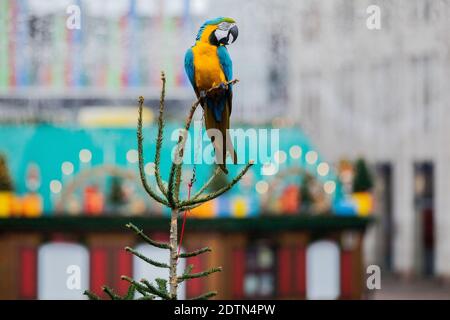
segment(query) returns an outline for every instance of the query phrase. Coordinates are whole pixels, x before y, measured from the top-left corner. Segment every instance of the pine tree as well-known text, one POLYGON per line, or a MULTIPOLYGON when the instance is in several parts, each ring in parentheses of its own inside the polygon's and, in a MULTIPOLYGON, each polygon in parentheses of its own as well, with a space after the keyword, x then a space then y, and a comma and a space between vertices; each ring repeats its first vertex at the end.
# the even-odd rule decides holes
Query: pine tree
MULTIPOLYGON (((142 230, 130 223, 125 226, 132 230, 148 244, 161 249, 169 250, 170 256, 168 263, 153 260, 129 247, 124 248, 127 251, 151 265, 156 267, 169 269, 169 279, 155 279, 154 283, 144 279, 137 281, 127 276, 122 276, 121 279, 130 283, 128 293, 123 296, 117 295, 111 288, 104 286, 103 291, 112 299, 134 299, 135 290, 143 295, 142 299, 151 300, 157 298, 168 300, 176 300, 178 285, 182 282, 192 279, 205 277, 213 273, 221 271, 221 267, 213 268, 197 273, 192 273, 193 266, 189 264, 181 276, 177 276, 177 262, 179 258, 188 258, 212 251, 208 246, 191 252, 178 254, 178 230, 177 223, 179 215, 184 211, 195 208, 208 201, 213 200, 231 189, 243 177, 253 164, 253 161, 246 165, 236 177, 218 190, 205 194, 204 193, 221 171, 217 167, 214 173, 190 199, 180 200, 180 188, 182 172, 184 149, 189 129, 196 109, 200 105, 201 97, 192 105, 185 123, 184 130, 181 130, 170 172, 167 186, 162 180, 160 166, 160 158, 163 139, 165 96, 165 89, 166 79, 164 73, 161 73, 162 87, 160 99, 158 123, 158 132, 156 140, 155 165, 155 177, 157 186, 160 191, 160 195, 148 184, 144 168, 142 121, 142 115, 144 99, 141 95, 139 99, 139 106, 137 135, 140 179, 145 190, 152 199, 171 209, 169 242, 160 242, 153 240, 144 234, 142 230)), ((207 299, 216 295, 215 290, 203 294, 193 299, 207 299)), ((84 292, 91 299, 100 299, 95 294, 89 291, 84 292)), ((207 95, 222 87, 216 86, 207 91, 207 95)), ((238 81, 234 80, 227 83, 226 85, 234 84, 238 81)))
POLYGON ((14 189, 12 180, 10 176, 8 167, 6 159, 4 155, 0 154, 0 191, 11 191, 14 189))
POLYGON ((357 159, 357 160, 355 164, 353 184, 353 192, 364 192, 369 191, 372 189, 373 185, 373 179, 364 159, 361 158, 357 159))
POLYGON ((313 178, 308 173, 304 173, 300 189, 300 201, 301 211, 309 211, 311 208, 314 200, 311 191, 311 183, 313 178))
POLYGON ((109 196, 109 200, 111 204, 115 206, 123 204, 126 202, 125 197, 122 186, 122 179, 118 177, 112 177, 111 184, 111 188, 109 196))

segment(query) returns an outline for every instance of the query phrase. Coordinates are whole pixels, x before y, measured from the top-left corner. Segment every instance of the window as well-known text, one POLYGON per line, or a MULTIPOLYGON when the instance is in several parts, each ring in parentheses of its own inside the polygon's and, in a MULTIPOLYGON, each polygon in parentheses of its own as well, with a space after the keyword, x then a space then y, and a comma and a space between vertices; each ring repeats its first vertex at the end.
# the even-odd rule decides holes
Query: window
POLYGON ((318 38, 320 31, 321 26, 320 23, 320 10, 316 2, 312 2, 308 3, 304 3, 306 8, 302 10, 301 14, 301 18, 299 20, 303 38, 306 41, 312 41, 318 38))
POLYGON ((427 23, 431 22, 434 19, 436 19, 436 15, 437 11, 435 7, 434 0, 419 0, 414 3, 412 15, 413 15, 414 21, 418 20, 427 23))
POLYGON ((436 86, 433 70, 433 58, 430 56, 417 56, 412 58, 411 62, 412 66, 412 86, 411 90, 412 104, 414 109, 413 111, 417 118, 421 122, 420 126, 426 134, 433 126, 435 117, 433 107, 433 97, 436 93, 432 91, 436 86))
POLYGON ((283 29, 281 31, 272 33, 270 47, 271 62, 269 66, 269 95, 271 103, 274 103, 280 106, 287 102, 287 91, 288 67, 288 63, 286 54, 287 50, 287 39, 283 29))
POLYGON ((354 24, 355 11, 354 4, 353 0, 342 0, 337 2, 335 7, 337 26, 341 32, 348 32, 353 30, 354 24))
POLYGON ((355 119, 356 115, 354 90, 354 69, 352 65, 348 65, 341 66, 336 79, 336 93, 339 110, 339 112, 341 119, 339 119, 343 127, 345 127, 346 131, 349 135, 353 135, 355 128, 356 123, 355 119))
POLYGON ((300 122, 307 133, 315 136, 316 138, 320 136, 321 129, 319 124, 322 122, 321 115, 321 78, 320 73, 316 72, 309 72, 301 75, 300 85, 301 99, 300 105, 301 111, 300 118, 300 122))
POLYGON ((274 297, 275 293, 275 255, 274 248, 267 244, 263 243, 257 243, 259 244, 250 245, 246 250, 246 268, 244 278, 244 294, 246 298, 267 298, 274 297))
POLYGON ((377 63, 372 66, 371 77, 372 82, 371 99, 372 104, 369 109, 367 116, 377 120, 373 129, 375 132, 381 128, 390 129, 394 126, 398 126, 398 105, 395 100, 399 98, 391 93, 397 88, 398 84, 395 80, 393 72, 392 63, 386 60, 379 63, 377 63))

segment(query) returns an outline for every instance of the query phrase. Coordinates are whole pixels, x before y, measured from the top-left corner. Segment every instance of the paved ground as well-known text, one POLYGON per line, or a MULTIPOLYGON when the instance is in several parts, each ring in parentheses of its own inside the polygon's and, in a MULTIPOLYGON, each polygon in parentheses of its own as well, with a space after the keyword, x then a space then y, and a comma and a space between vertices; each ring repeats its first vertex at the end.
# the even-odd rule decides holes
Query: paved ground
POLYGON ((431 299, 446 300, 450 300, 450 283, 443 283, 435 279, 408 280, 408 281, 397 278, 391 276, 381 280, 381 289, 372 291, 374 293, 369 293, 368 299, 383 299, 390 300, 395 299, 418 300, 423 299, 427 300, 431 299))

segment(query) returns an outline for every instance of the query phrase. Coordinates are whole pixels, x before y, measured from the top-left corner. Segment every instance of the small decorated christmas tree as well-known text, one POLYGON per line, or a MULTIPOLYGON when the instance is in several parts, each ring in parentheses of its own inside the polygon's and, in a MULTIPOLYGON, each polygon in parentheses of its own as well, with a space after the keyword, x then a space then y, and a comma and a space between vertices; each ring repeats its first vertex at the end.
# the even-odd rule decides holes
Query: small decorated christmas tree
POLYGON ((10 176, 8 167, 6 159, 4 155, 0 153, 0 191, 13 191, 13 189, 14 189, 12 180, 10 176))
POLYGON ((110 203, 111 203, 113 207, 119 206, 125 203, 126 202, 126 198, 123 190, 122 179, 119 177, 113 177, 112 176, 110 193, 108 199, 110 203))
POLYGON ((307 173, 305 173, 302 180, 300 190, 300 211, 303 212, 307 212, 311 210, 313 203, 314 200, 311 189, 311 185, 313 178, 307 173))
POLYGON ((360 158, 356 160, 354 172, 353 188, 353 192, 365 192, 370 191, 373 187, 373 179, 364 159, 360 158))

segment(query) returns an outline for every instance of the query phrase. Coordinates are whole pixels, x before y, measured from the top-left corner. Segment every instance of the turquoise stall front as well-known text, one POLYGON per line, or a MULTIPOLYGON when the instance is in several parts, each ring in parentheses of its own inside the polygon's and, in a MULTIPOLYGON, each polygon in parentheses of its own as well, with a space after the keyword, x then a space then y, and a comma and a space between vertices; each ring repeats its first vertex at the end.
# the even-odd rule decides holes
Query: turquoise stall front
MULTIPOLYGON (((61 214, 79 215, 91 212, 94 216, 114 211, 123 214, 137 215, 152 212, 166 213, 165 209, 159 207, 146 196, 137 177, 138 173, 136 132, 135 128, 116 128, 45 125, 8 125, 0 127, 0 153, 6 156, 15 188, 14 193, 20 198, 31 192, 40 196, 43 205, 38 215, 52 215, 57 211, 61 214), (112 202, 113 176, 118 176, 122 180, 126 205, 115 206, 112 202), (62 209, 56 206, 64 201, 62 209)), ((240 165, 229 165, 231 177, 251 158, 257 162, 246 178, 223 198, 198 211, 198 215, 207 217, 246 216, 258 215, 261 210, 277 212, 290 211, 296 213, 295 205, 301 206, 294 199, 302 182, 305 172, 311 176, 325 189, 330 211, 341 206, 344 196, 339 180, 330 165, 320 155, 300 129, 296 128, 286 128, 278 129, 262 127, 257 128, 241 127, 235 133, 244 138, 246 145, 236 145, 240 165), (294 209, 285 209, 281 205, 293 202, 294 209)), ((195 163, 197 181, 193 188, 199 188, 213 172, 211 149, 209 139, 194 125, 188 140, 185 158, 186 165, 183 174, 185 184, 181 194, 186 197, 187 185, 195 163)), ((168 176, 172 153, 177 137, 178 123, 170 122, 165 125, 165 140, 161 156, 161 170, 163 178, 168 176)), ((145 171, 151 180, 155 148, 156 126, 152 124, 144 128, 145 171)))

